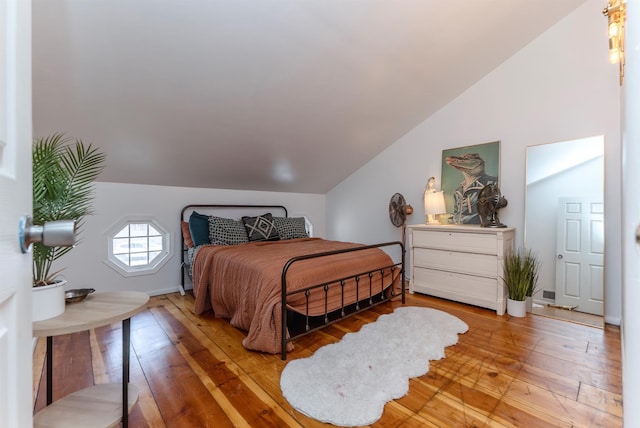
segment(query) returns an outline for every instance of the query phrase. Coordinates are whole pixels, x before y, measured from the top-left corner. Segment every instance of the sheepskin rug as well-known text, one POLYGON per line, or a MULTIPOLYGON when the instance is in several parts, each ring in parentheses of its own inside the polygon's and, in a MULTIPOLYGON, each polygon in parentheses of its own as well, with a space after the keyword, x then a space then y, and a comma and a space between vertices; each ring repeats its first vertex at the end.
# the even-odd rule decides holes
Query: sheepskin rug
POLYGON ((393 313, 379 316, 376 322, 365 325, 357 332, 346 334, 340 342, 324 346, 316 351, 311 357, 290 361, 282 371, 280 383, 283 395, 295 409, 314 419, 339 426, 356 426, 372 424, 381 417, 386 402, 404 396, 408 391, 409 379, 426 374, 429 370, 429 361, 443 358, 445 347, 457 344, 458 336, 468 330, 467 324, 448 313, 429 308, 407 306, 396 308, 393 313))

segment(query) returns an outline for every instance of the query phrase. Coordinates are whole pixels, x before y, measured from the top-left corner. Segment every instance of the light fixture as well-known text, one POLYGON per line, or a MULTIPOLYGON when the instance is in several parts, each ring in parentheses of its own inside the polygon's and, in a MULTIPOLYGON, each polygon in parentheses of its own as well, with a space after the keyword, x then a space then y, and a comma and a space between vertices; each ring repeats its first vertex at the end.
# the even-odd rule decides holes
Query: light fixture
POLYGON ((624 26, 626 18, 626 0, 609 0, 608 4, 603 10, 603 14, 608 17, 609 56, 609 61, 613 64, 619 63, 620 74, 620 85, 622 85, 624 73, 624 65, 625 61, 624 52, 624 26))
POLYGON ((435 191, 435 178, 431 177, 428 182, 424 192, 424 203, 425 213, 427 217, 427 224, 433 225, 434 224, 440 224, 440 221, 435 216, 438 214, 446 213, 446 211, 443 191, 435 191))

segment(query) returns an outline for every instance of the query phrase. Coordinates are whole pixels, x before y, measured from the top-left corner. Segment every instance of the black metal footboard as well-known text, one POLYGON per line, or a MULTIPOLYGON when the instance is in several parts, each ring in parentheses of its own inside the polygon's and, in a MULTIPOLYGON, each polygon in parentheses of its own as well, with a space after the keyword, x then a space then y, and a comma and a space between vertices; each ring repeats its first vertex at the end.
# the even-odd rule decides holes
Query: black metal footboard
POLYGON ((281 345, 281 352, 282 360, 286 359, 287 349, 287 343, 295 339, 324 327, 349 316, 388 301, 397 296, 394 285, 399 276, 402 304, 405 304, 405 249, 403 243, 396 241, 378 244, 362 246, 295 257, 288 260, 283 269, 281 279, 282 318, 281 345), (373 270, 356 274, 317 284, 311 284, 302 289, 291 291, 287 289, 287 274, 292 265, 299 261, 376 248, 394 248, 398 246, 401 256, 401 262, 391 261, 389 265, 377 267, 373 270), (287 304, 291 296, 296 296, 304 293, 306 304, 304 316, 304 327, 302 331, 287 337, 288 325, 288 308, 287 304), (317 289, 324 290, 324 314, 319 316, 310 316, 309 311, 309 298, 311 291, 317 289), (340 308, 329 308, 328 303, 329 290, 339 286, 342 299, 342 304, 340 308), (345 304, 345 287, 350 286, 355 287, 356 297, 356 302, 352 304, 345 304), (360 296, 360 285, 363 280, 368 287, 368 295, 360 296), (385 287, 384 281, 385 275, 390 273, 391 277, 390 286, 385 287), (313 324, 309 321, 313 318, 321 320, 313 324))

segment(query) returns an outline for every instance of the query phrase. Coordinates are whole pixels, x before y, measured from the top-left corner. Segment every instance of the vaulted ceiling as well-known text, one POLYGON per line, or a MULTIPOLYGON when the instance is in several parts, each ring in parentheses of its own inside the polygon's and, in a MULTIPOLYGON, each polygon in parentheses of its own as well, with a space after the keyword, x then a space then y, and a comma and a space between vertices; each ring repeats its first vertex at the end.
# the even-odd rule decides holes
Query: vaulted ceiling
POLYGON ((585 1, 581 0, 148 0, 33 0, 33 105, 35 138, 59 131, 99 146, 108 154, 108 166, 100 177, 101 181, 195 187, 315 193, 327 192, 585 1))

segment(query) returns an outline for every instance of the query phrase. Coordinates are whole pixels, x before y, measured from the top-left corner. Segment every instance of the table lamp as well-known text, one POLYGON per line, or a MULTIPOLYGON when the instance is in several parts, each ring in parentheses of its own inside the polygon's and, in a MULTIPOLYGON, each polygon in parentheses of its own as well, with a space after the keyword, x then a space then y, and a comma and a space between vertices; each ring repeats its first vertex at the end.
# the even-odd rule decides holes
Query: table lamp
POLYGON ((435 191, 435 178, 431 177, 428 181, 424 194, 424 203, 425 213, 427 217, 427 224, 440 224, 440 221, 436 217, 436 215, 446 213, 446 211, 443 191, 435 191))

